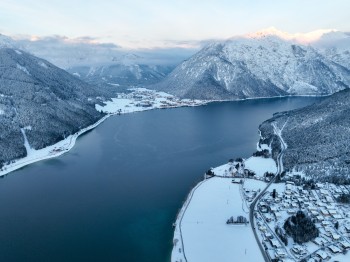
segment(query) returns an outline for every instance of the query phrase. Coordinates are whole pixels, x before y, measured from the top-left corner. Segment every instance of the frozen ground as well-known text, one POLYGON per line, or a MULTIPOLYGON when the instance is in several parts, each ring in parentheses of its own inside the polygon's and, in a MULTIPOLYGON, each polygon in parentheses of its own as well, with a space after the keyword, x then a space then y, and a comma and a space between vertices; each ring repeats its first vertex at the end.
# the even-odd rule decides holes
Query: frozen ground
MULTIPOLYGON (((226 220, 232 216, 236 217, 242 215, 248 219, 249 215, 243 209, 243 202, 239 184, 233 184, 229 178, 223 178, 213 177, 201 183, 190 195, 190 202, 183 214, 181 223, 179 218, 177 222, 177 232, 181 226, 182 236, 182 240, 185 248, 184 252, 188 262, 197 261, 206 262, 221 261, 219 262, 244 261, 249 262, 264 261, 249 224, 226 225, 226 220)), ((172 255, 172 261, 185 261, 180 239, 175 239, 174 242, 178 243, 174 247, 172 255)), ((259 185, 254 182, 251 186, 257 187, 259 185)))

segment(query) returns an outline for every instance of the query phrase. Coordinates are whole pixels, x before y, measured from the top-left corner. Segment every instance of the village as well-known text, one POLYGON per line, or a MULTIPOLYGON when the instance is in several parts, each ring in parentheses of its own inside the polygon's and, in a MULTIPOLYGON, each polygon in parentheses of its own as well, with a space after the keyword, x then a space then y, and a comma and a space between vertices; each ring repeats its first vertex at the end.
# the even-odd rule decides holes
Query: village
POLYGON ((117 93, 116 98, 112 98, 112 101, 105 101, 103 106, 96 104, 95 108, 98 111, 111 114, 120 114, 136 112, 144 111, 154 109, 162 109, 179 107, 194 106, 198 106, 206 104, 209 101, 186 99, 181 99, 175 96, 166 93, 148 89, 144 88, 131 88, 128 93, 117 93))
MULTIPOLYGON (((254 223, 253 227, 258 233, 259 239, 267 254, 270 261, 306 261, 310 262, 323 261, 349 261, 350 257, 348 251, 350 248, 350 208, 349 204, 339 203, 339 197, 349 195, 350 191, 350 186, 318 183, 313 184, 310 188, 306 188, 301 185, 296 185, 294 177, 300 177, 291 173, 279 183, 273 183, 270 187, 257 202, 254 211, 254 223), (283 229, 285 221, 290 217, 296 215, 298 211, 301 211, 312 220, 318 230, 318 236, 310 241, 301 244, 295 243, 291 237, 286 235, 285 230, 283 229)), ((245 186, 246 181, 253 179, 269 181, 271 177, 256 177, 252 176, 248 179, 244 178, 248 171, 244 169, 243 163, 241 168, 232 173, 234 176, 232 183, 241 183, 243 187, 246 202, 251 203, 261 190, 256 188, 252 190, 245 186)))
MULTIPOLYGON (((288 172, 279 183, 272 183, 269 188, 258 200, 254 208, 253 230, 257 232, 259 240, 265 251, 269 261, 305 261, 309 262, 328 261, 350 261, 350 227, 350 205, 338 201, 345 196, 350 196, 350 185, 338 185, 327 183, 311 183, 306 186, 300 183, 300 172, 288 172), (297 215, 298 211, 304 213, 314 224, 318 231, 318 236, 309 241, 299 244, 295 242, 292 237, 287 235, 284 229, 284 223, 289 217, 297 215)), ((260 167, 267 158, 251 157, 248 161, 240 159, 236 160, 210 170, 206 174, 206 179, 211 176, 232 177, 231 184, 239 184, 244 196, 246 209, 252 204, 263 188, 273 177, 272 173, 266 171, 263 176, 256 164, 259 160, 260 167), (252 160, 256 166, 251 168, 244 164, 252 160)), ((246 224, 250 222, 244 217, 238 216, 236 221, 233 216, 227 220, 226 224, 242 223, 246 224)))

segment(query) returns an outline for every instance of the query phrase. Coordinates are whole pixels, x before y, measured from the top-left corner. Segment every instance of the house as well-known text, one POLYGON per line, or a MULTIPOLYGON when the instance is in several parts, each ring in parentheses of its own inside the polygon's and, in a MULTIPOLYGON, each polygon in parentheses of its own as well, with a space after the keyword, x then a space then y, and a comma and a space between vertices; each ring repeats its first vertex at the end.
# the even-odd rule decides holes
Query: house
POLYGON ((342 216, 339 214, 335 214, 331 216, 335 219, 342 219, 342 216))
POLYGON ((270 239, 270 241, 271 245, 275 248, 277 248, 281 247, 280 243, 275 239, 270 239))
POLYGON ((350 249, 350 243, 346 241, 341 241, 340 243, 343 248, 346 249, 350 249))
POLYGON ((288 209, 287 212, 288 214, 292 215, 296 214, 296 211, 293 209, 288 209))
POLYGON ((326 217, 330 215, 329 212, 325 209, 321 209, 321 214, 326 217))
POLYGON ((320 222, 324 221, 324 217, 320 215, 319 214, 316 218, 318 222, 320 222))
POLYGON ((273 235, 271 233, 267 232, 265 234, 266 239, 273 239, 273 235))
POLYGON ((346 231, 346 232, 350 233, 350 225, 349 224, 345 224, 344 227, 346 231))
POLYGON ((325 197, 325 198, 328 203, 334 203, 334 201, 332 197, 328 196, 325 197))
POLYGON ((303 252, 303 248, 302 247, 298 245, 294 245, 292 249, 291 249, 295 254, 299 255, 303 252))
POLYGON ((282 258, 286 257, 286 253, 281 249, 277 249, 275 253, 276 257, 282 258))
POLYGON ((324 260, 325 260, 330 257, 328 256, 330 255, 326 254, 328 253, 322 250, 318 250, 316 253, 317 256, 324 260))
POLYGON ((338 240, 342 237, 340 235, 335 232, 331 232, 331 235, 334 240, 338 240))
POLYGON ((322 237, 318 237, 314 239, 313 242, 319 246, 320 246, 324 245, 327 241, 323 238, 322 237))
POLYGON ((319 215, 318 211, 316 211, 312 210, 311 213, 312 216, 317 217, 319 215))
POLYGON ((328 191, 324 189, 320 189, 319 191, 321 195, 328 195, 328 191))
POLYGON ((328 247, 330 251, 334 254, 340 253, 343 251, 336 246, 336 245, 332 245, 328 247))

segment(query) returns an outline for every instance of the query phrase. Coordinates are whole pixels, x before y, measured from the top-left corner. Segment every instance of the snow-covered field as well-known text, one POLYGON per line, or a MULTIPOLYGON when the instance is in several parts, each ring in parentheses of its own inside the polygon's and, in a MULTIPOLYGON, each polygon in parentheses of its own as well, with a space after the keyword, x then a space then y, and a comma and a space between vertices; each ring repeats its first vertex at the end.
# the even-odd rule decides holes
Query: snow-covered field
POLYGON ((233 184, 229 178, 223 178, 213 177, 201 183, 190 195, 189 204, 187 208, 178 218, 176 229, 178 231, 181 226, 182 238, 184 246, 184 250, 181 248, 181 239, 174 239, 174 247, 172 257, 173 262, 184 260, 184 253, 188 262, 197 261, 206 262, 221 261, 219 262, 232 261, 244 261, 249 262, 264 261, 249 224, 236 224, 227 225, 226 221, 232 216, 236 217, 242 215, 248 219, 249 215, 245 210, 239 184, 233 184))
POLYGON ((250 170, 254 172, 256 175, 256 177, 264 177, 264 173, 267 172, 273 173, 274 175, 277 171, 277 168, 276 163, 272 158, 254 157, 250 157, 244 162, 245 166, 245 168, 250 170))

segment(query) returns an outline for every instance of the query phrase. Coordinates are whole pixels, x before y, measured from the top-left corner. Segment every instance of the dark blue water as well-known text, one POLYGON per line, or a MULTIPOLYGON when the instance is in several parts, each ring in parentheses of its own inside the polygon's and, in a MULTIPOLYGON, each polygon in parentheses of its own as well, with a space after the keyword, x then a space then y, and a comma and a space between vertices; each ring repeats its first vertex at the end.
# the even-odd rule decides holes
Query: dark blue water
POLYGON ((145 261, 160 262, 169 261, 172 244, 173 231, 172 226, 177 212, 190 189, 200 180, 207 169, 226 162, 230 158, 249 155, 255 150, 258 137, 257 126, 275 112, 300 107, 315 102, 321 98, 282 98, 280 99, 266 99, 237 102, 214 103, 204 107, 158 110, 112 117, 91 132, 79 138, 76 145, 69 153, 57 158, 39 162, 12 173, 0 180, 0 261, 61 261, 145 261))

